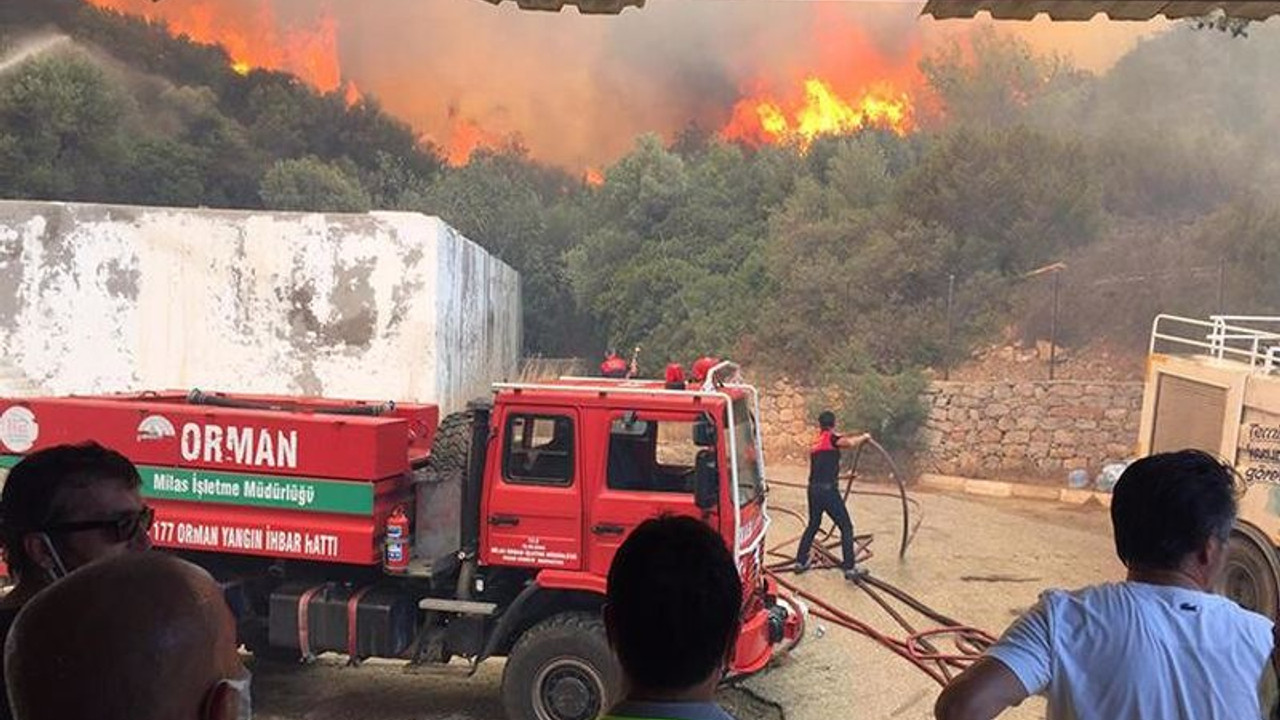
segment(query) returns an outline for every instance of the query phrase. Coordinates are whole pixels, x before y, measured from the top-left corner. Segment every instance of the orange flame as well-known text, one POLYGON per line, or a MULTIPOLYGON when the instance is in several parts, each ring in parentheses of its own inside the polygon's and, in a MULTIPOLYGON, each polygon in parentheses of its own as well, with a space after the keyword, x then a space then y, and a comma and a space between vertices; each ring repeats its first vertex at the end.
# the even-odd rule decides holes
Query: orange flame
POLYGON ((735 106, 730 120, 721 133, 724 138, 756 145, 767 143, 792 143, 806 150, 817 137, 852 133, 865 128, 883 128, 903 136, 914 128, 913 106, 909 94, 886 86, 862 92, 856 100, 844 100, 827 82, 815 77, 804 80, 803 99, 786 108, 778 101, 769 97, 752 97, 741 100, 735 106))
POLYGON ((443 149, 446 160, 450 165, 457 167, 466 164, 476 150, 482 148, 494 149, 503 145, 503 138, 484 129, 477 121, 459 117, 455 108, 450 110, 450 127, 443 149))
POLYGON ((348 106, 354 106, 363 99, 363 94, 358 88, 355 82, 351 80, 346 80, 344 90, 344 97, 348 106))
POLYGON ((254 68, 292 73, 321 92, 333 92, 342 88, 342 75, 337 42, 337 22, 329 13, 322 14, 312 28, 282 29, 269 2, 263 0, 252 13, 239 12, 234 8, 219 7, 219 0, 190 0, 182 2, 152 2, 148 0, 88 0, 92 5, 130 15, 138 16, 152 22, 164 22, 174 36, 185 36, 195 42, 223 46, 231 60, 231 70, 245 76, 254 68))
POLYGON ((603 173, 598 169, 593 167, 586 170, 583 177, 584 182, 589 186, 594 187, 598 187, 604 184, 605 179, 603 173))

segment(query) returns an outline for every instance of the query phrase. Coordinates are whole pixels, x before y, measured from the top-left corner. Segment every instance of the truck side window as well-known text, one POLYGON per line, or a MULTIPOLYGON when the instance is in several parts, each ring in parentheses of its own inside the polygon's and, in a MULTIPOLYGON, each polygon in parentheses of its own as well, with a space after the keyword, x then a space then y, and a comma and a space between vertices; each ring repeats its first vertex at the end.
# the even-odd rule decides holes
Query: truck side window
POLYGON ((607 488, 618 490, 680 493, 692 493, 694 488, 695 462, 699 448, 693 443, 693 421, 650 421, 644 422, 644 433, 613 431, 610 435, 607 475, 607 488))
POLYGON ((571 418, 562 416, 516 414, 508 417, 503 462, 504 478, 509 482, 566 486, 572 484, 573 472, 573 422, 571 418))

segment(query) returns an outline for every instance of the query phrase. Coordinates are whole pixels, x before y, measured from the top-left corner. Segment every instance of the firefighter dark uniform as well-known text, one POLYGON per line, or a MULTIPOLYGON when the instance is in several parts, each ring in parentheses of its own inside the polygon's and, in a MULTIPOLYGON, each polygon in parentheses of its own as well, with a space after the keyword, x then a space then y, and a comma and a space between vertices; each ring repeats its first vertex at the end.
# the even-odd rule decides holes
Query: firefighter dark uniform
POLYGON ((854 532, 851 519, 838 487, 838 479, 840 458, 839 435, 831 428, 823 428, 811 445, 810 470, 807 489, 809 514, 808 523, 801 539, 796 562, 797 571, 808 569, 812 544, 819 529, 824 514, 832 518, 840 532, 842 555, 842 567, 848 575, 856 574, 854 548, 854 532))

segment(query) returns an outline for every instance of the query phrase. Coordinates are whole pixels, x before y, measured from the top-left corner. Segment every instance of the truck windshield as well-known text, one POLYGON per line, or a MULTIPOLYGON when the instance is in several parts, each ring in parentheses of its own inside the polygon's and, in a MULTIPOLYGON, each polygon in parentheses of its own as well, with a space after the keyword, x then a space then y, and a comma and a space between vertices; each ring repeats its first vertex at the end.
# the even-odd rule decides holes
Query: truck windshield
POLYGON ((733 402, 733 412, 734 426, 732 430, 735 439, 734 446, 736 454, 737 478, 737 498, 739 506, 747 505, 761 496, 763 492, 763 470, 758 449, 756 445, 756 420, 749 405, 744 398, 733 402))

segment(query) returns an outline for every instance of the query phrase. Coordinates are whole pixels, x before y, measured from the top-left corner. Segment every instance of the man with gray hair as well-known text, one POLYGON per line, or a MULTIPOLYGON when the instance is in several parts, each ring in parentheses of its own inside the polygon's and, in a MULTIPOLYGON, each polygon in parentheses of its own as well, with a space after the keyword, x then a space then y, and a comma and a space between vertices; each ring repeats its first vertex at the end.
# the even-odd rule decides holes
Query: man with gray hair
POLYGON ((249 675, 238 656, 235 623, 218 584, 201 568, 168 555, 149 553, 123 556, 84 566, 35 596, 18 615, 4 649, 11 709, 18 720, 250 720, 249 675))
POLYGON ((1126 581, 1067 591, 1044 592, 1038 605, 1013 624, 987 654, 945 688, 934 709, 938 720, 990 720, 1034 693, 1048 696, 1048 720, 1137 720, 1144 717, 1165 720, 1231 720, 1262 717, 1260 696, 1273 647, 1272 621, 1212 592, 1223 572, 1236 513, 1238 482, 1233 469, 1202 451, 1187 450, 1144 457, 1126 468, 1113 491, 1111 511, 1117 555, 1127 568, 1126 581))

